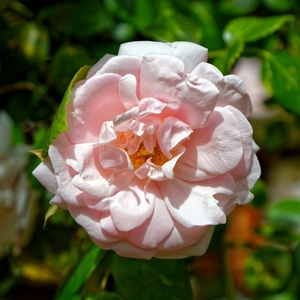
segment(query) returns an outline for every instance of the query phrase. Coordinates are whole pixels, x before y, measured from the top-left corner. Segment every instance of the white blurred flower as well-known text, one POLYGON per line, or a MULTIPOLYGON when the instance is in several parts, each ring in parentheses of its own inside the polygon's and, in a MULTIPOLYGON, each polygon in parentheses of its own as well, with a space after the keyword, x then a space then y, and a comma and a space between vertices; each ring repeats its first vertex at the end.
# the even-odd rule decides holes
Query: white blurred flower
POLYGON ((9 115, 5 111, 0 111, 0 196, 0 257, 4 255, 7 247, 12 246, 14 251, 18 252, 27 241, 30 235, 28 228, 33 218, 33 202, 30 197, 30 191, 24 171, 28 154, 29 147, 26 145, 11 146, 13 123, 9 115))

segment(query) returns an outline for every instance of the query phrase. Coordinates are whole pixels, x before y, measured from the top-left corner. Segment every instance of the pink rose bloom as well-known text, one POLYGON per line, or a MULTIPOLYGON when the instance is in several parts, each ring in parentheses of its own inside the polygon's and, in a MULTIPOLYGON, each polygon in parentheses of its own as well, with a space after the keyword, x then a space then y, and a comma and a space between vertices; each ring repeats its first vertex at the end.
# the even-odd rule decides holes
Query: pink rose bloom
POLYGON ((186 42, 165 43, 144 41, 122 44, 117 56, 106 55, 89 70, 86 79, 75 83, 66 112, 69 129, 58 136, 49 148, 48 157, 35 169, 34 174, 43 185, 55 195, 50 203, 68 210, 75 220, 84 228, 95 243, 103 249, 112 249, 122 256, 148 259, 152 257, 165 258, 181 258, 193 255, 202 255, 207 249, 215 225, 226 222, 226 217, 236 205, 248 203, 254 196, 249 192, 261 173, 256 154, 257 148, 252 138, 252 129, 246 118, 251 112, 251 103, 243 82, 235 75, 223 76, 219 70, 207 62, 207 49, 195 44, 186 42))

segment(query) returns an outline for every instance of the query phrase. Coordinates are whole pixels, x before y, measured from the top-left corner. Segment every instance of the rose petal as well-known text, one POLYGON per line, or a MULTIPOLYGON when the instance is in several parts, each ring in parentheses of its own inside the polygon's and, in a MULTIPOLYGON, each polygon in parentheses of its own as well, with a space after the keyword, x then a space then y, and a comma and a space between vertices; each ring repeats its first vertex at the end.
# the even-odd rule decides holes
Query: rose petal
POLYGON ((143 223, 152 215, 154 208, 154 203, 146 200, 144 193, 144 186, 145 182, 138 179, 136 179, 131 182, 130 186, 125 187, 115 195, 111 197, 112 203, 110 209, 112 219, 116 227, 121 231, 128 231, 133 229, 139 226, 143 223))
POLYGON ((223 107, 229 105, 233 106, 242 112, 246 117, 250 115, 252 111, 252 107, 250 98, 247 92, 246 86, 243 82, 238 76, 234 75, 228 75, 224 77, 224 81, 221 85, 221 92, 219 100, 217 106, 223 107))
POLYGON ((76 188, 72 183, 72 177, 74 176, 75 172, 65 163, 68 156, 69 155, 68 148, 70 145, 68 140, 64 133, 60 134, 49 148, 48 153, 52 164, 58 187, 57 190, 58 195, 66 202, 73 205, 83 205, 82 194, 82 190, 76 188))
POLYGON ((208 127, 197 129, 191 134, 190 139, 184 142, 183 145, 186 149, 185 153, 179 160, 175 169, 176 176, 183 179, 183 175, 188 176, 186 180, 196 181, 196 177, 199 180, 208 176, 223 174, 235 168, 241 159, 243 154, 243 147, 238 124, 236 118, 229 112, 225 109, 221 108, 217 108, 211 115, 208 127))
POLYGON ((104 169, 123 170, 132 170, 134 169, 130 159, 126 152, 123 149, 116 147, 108 145, 103 145, 101 147, 99 159, 100 163, 104 169))
POLYGON ((139 56, 141 57, 146 55, 165 54, 169 55, 174 56, 182 60, 185 66, 185 71, 188 72, 192 71, 195 65, 197 65, 201 62, 206 61, 208 56, 208 52, 207 49, 201 46, 194 43, 186 42, 182 42, 164 43, 148 41, 141 41, 135 42, 125 43, 121 45, 119 51, 118 55, 128 55, 139 56))
POLYGON ((158 126, 156 133, 157 139, 160 149, 165 156, 170 159, 172 156, 170 152, 170 151, 182 141, 188 137, 193 131, 190 126, 181 121, 176 118, 172 117, 168 117, 164 119, 163 123, 158 126))
POLYGON ((113 57, 115 56, 113 55, 107 54, 103 56, 96 64, 91 67, 86 77, 86 79, 88 79, 94 76, 107 62, 107 61, 113 57))
POLYGON ((58 187, 54 173, 54 170, 51 162, 49 157, 47 157, 36 167, 32 173, 39 181, 41 184, 45 186, 50 193, 56 194, 57 189, 58 187))
POLYGON ((142 225, 136 228, 129 233, 126 238, 132 243, 137 246, 143 248, 154 248, 159 243, 167 237, 173 228, 174 224, 172 219, 168 211, 155 182, 149 180, 145 187, 145 195, 149 202, 154 204, 154 208, 152 216, 145 221, 142 225))
POLYGON ((99 147, 92 147, 91 145, 77 144, 69 147, 69 151, 70 151, 67 163, 77 169, 78 174, 73 176, 72 182, 73 186, 84 192, 99 199, 107 198, 116 193, 131 182, 134 176, 133 172, 129 171, 122 171, 115 175, 112 183, 110 181, 113 171, 104 169, 99 162, 99 147))
POLYGON ((119 99, 119 94, 118 89, 120 77, 119 75, 111 74, 107 74, 101 76, 93 77, 80 86, 76 86, 73 90, 69 104, 67 107, 67 119, 68 127, 73 129, 65 132, 71 143, 98 142, 99 134, 103 122, 112 120, 117 115, 124 113, 125 109, 119 99))
MULTIPOLYGON (((179 223, 188 228, 195 226, 217 225, 215 224, 225 223, 225 218, 224 214, 217 204, 217 200, 213 196, 217 193, 217 188, 198 184, 199 185, 189 183, 176 178, 173 180, 160 181, 158 184, 167 206, 173 218, 177 220, 179 223)), ((229 192, 226 188, 222 192, 229 192)), ((223 186, 220 186, 219 189, 223 189, 223 186)), ((209 182, 205 183, 209 185, 209 182)), ((216 184, 213 181, 212 184, 216 184)))
POLYGON ((120 99, 122 103, 127 110, 129 110, 134 107, 139 105, 139 101, 136 95, 137 91, 137 82, 136 77, 131 74, 127 74, 120 79, 119 85, 119 89, 120 99))
POLYGON ((198 256, 203 255, 206 251, 208 247, 214 230, 214 226, 207 226, 209 227, 205 227, 205 231, 201 238, 198 238, 198 242, 195 243, 190 246, 175 250, 171 251, 160 251, 156 253, 155 257, 160 258, 166 258, 170 259, 174 258, 183 258, 191 256, 198 256))

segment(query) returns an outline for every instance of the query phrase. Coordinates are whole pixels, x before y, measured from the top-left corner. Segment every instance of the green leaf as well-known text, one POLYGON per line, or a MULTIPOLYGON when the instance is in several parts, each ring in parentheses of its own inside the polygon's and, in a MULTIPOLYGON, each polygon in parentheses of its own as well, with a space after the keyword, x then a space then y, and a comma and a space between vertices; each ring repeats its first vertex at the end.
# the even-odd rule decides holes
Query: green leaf
POLYGON ((86 48, 79 45, 68 45, 66 44, 59 47, 55 53, 53 59, 51 74, 56 89, 62 96, 67 88, 74 75, 82 66, 87 65, 93 64, 94 61, 91 60, 89 52, 86 48))
POLYGON ((287 221, 292 223, 298 226, 300 226, 300 198, 299 200, 295 199, 284 199, 279 202, 275 203, 270 209, 268 213, 268 217, 272 220, 279 221, 287 221))
POLYGON ((63 209, 55 205, 51 205, 47 211, 45 215, 43 228, 45 228, 48 218, 57 213, 61 211, 63 211, 63 209))
POLYGON ((273 54, 265 51, 264 56, 263 67, 265 71, 265 76, 264 80, 267 81, 267 85, 271 87, 273 91, 276 101, 285 109, 298 115, 300 115, 300 91, 299 80, 300 74, 297 65, 300 63, 295 59, 288 53, 283 56, 277 54, 273 54))
POLYGON ((236 40, 237 39, 242 39, 246 42, 253 42, 263 38, 271 34, 277 30, 285 23, 289 21, 293 21, 294 17, 291 15, 284 15, 282 16, 275 16, 262 18, 256 17, 243 17, 231 20, 227 25, 223 33, 223 39, 228 43, 236 40))
POLYGON ((97 266, 103 259, 107 251, 101 249, 94 244, 92 244, 91 248, 86 252, 75 267, 70 273, 66 280, 60 288, 56 294, 54 300, 62 300, 71 299, 73 300, 78 299, 82 299, 80 294, 86 282, 93 272, 97 266))
MULTIPOLYGON (((277 292, 285 286, 290 278, 293 268, 293 262, 291 254, 283 249, 272 246, 266 246, 260 248, 249 257, 246 262, 245 271, 245 281, 248 288, 257 296, 263 296, 264 294, 277 292)), ((256 299, 258 297, 253 297, 256 299)))
POLYGON ((244 42, 241 40, 237 40, 230 44, 229 44, 227 48, 223 51, 222 55, 214 60, 213 63, 223 74, 227 74, 231 71, 232 67, 237 59, 239 58, 244 49, 244 42))
POLYGON ((85 79, 88 71, 89 71, 90 67, 88 66, 84 66, 77 72, 71 81, 66 91, 62 101, 55 115, 47 136, 45 146, 42 153, 42 158, 43 158, 47 157, 48 153, 48 149, 50 145, 59 134, 69 129, 68 128, 66 117, 66 112, 65 110, 67 105, 69 101, 69 98, 71 94, 71 90, 75 83, 78 81, 85 79))
POLYGON ((144 260, 126 258, 115 255, 113 262, 113 275, 116 283, 117 289, 124 298, 130 300, 148 300, 157 299, 180 300, 184 299, 186 300, 193 299, 193 297, 186 265, 184 260, 162 260, 158 259, 144 260))

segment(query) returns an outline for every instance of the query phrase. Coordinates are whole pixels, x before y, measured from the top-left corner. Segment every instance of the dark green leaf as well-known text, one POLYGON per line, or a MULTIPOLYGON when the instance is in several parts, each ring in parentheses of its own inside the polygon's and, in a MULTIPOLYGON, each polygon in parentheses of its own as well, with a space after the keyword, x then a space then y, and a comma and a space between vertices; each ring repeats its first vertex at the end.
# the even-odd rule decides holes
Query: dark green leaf
POLYGON ((285 12, 289 10, 293 5, 295 1, 293 0, 261 0, 264 5, 269 9, 278 12, 285 12))
POLYGON ((293 267, 293 263, 291 255, 289 252, 282 249, 271 246, 268 246, 260 248, 247 259, 246 265, 245 276, 247 287, 258 296, 263 296, 264 294, 277 292, 284 287, 290 278, 292 271, 293 267))
POLYGON ((53 58, 52 69, 52 76, 55 87, 57 91, 63 95, 67 88, 74 75, 82 66, 91 64, 92 62, 88 50, 84 47, 80 46, 66 45, 62 45, 55 53, 53 58))
POLYGON ((220 4, 220 9, 224 14, 235 15, 240 15, 249 13, 255 10, 259 4, 259 0, 222 0, 220 4))
POLYGON ((193 297, 186 265, 184 260, 162 260, 158 259, 144 260, 124 258, 115 255, 113 262, 113 274, 117 285, 117 289, 124 298, 130 300, 150 300, 157 299, 180 300, 184 299, 186 300, 193 299, 193 297))
POLYGON ((281 106, 287 110, 296 114, 300 115, 300 92, 299 79, 300 75, 297 65, 300 63, 295 59, 288 53, 283 56, 276 54, 272 54, 269 52, 264 52, 264 58, 263 65, 265 72, 264 71, 265 76, 264 81, 267 81, 267 86, 270 86, 273 90, 274 95, 276 100, 281 106))
POLYGON ((80 293, 85 284, 87 280, 104 257, 107 252, 92 244, 91 248, 87 251, 75 267, 70 273, 66 280, 55 295, 55 300, 62 300, 71 299, 69 300, 81 299, 80 293))
POLYGON ((244 42, 241 40, 236 40, 236 41, 229 45, 228 46, 224 51, 222 55, 214 60, 213 63, 223 74, 227 74, 231 71, 232 67, 235 62, 240 56, 244 49, 244 42))
POLYGON ((281 220, 286 221, 293 223, 298 226, 300 226, 300 198, 299 200, 295 199, 285 199, 281 201, 274 204, 270 209, 268 213, 268 215, 271 220, 275 220, 277 221, 281 220))
POLYGON ((253 42, 265 37, 271 34, 277 30, 285 23, 289 21, 293 21, 294 17, 291 15, 284 15, 282 16, 274 16, 262 18, 256 17, 245 17, 234 19, 227 24, 223 33, 223 37, 226 42, 231 42, 237 39, 241 39, 247 42, 253 42))
POLYGON ((47 157, 48 153, 48 149, 50 145, 59 134, 69 129, 68 128, 66 117, 66 112, 65 110, 67 105, 69 101, 69 98, 71 94, 71 90, 73 86, 76 82, 81 80, 85 78, 87 73, 90 68, 89 66, 84 66, 78 71, 71 81, 66 91, 62 101, 55 115, 51 126, 48 133, 44 149, 43 148, 42 156, 43 158, 47 157))

